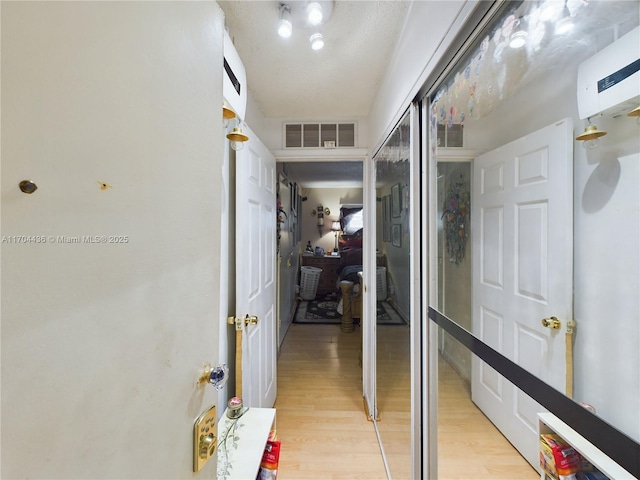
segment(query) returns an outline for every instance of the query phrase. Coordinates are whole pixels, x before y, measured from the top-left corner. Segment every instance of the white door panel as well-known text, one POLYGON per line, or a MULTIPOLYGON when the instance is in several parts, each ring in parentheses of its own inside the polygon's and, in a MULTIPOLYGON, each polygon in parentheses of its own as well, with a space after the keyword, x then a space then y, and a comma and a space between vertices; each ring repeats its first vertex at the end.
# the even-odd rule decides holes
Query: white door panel
POLYGON ((504 231, 503 210, 500 206, 496 208, 487 208, 482 210, 482 238, 480 256, 481 254, 481 280, 484 285, 492 286, 498 289, 502 290, 504 283, 503 275, 504 271, 503 261, 504 257, 503 246, 504 231))
POLYGON ((236 317, 243 318, 247 315, 259 317, 257 324, 243 326, 242 361, 242 392, 244 404, 253 407, 272 407, 276 397, 276 322, 275 315, 276 281, 275 261, 276 257, 276 194, 275 190, 276 170, 275 158, 248 128, 243 128, 250 139, 242 150, 236 153, 236 317))
MULTIPOLYGON (((567 321, 572 319, 572 124, 568 118, 478 157, 474 163, 474 183, 472 204, 473 246, 473 332, 494 349, 560 391, 564 391, 566 378, 564 337, 567 321), (542 327, 541 319, 552 316, 558 317, 563 322, 560 331, 542 327)), ((536 414, 544 409, 482 362, 472 357, 472 396, 474 401, 533 466, 538 465, 538 450, 536 434, 536 414)))

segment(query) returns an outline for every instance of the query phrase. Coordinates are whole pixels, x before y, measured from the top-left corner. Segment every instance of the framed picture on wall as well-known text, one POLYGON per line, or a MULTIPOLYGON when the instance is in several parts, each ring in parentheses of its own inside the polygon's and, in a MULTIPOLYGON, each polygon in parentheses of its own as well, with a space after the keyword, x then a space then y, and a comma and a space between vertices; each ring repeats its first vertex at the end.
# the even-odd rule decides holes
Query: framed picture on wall
POLYGON ((391 241, 393 246, 397 247, 401 247, 402 241, 402 225, 400 224, 393 224, 391 228, 391 241))
POLYGON ((401 187, 399 183, 391 186, 391 216, 394 218, 400 217, 401 213, 401 187))
POLYGON ((290 183, 290 210, 293 217, 297 217, 298 207, 297 203, 298 191, 298 184, 296 183, 290 183))
POLYGON ((391 238, 390 229, 391 231, 391 220, 390 199, 390 195, 387 195, 382 198, 382 214, 383 238, 383 242, 390 242, 391 238))
MULTIPOLYGON (((296 226, 295 239, 296 243, 301 241, 301 225, 302 227, 301 214, 297 220, 296 226)), ((296 208, 297 212, 302 212, 302 197, 299 193, 296 196, 296 208)))
POLYGON ((403 187, 402 185, 402 193, 401 191, 402 199, 402 210, 404 211, 408 211, 409 209, 409 190, 408 185, 404 185, 403 187))

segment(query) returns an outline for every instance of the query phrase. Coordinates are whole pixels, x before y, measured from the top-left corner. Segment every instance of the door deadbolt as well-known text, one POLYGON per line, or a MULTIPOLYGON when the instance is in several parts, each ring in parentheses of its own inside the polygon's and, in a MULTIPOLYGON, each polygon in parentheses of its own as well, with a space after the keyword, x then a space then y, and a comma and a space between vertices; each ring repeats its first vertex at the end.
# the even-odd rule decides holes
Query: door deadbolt
POLYGON ((204 460, 208 460, 209 457, 213 455, 216 447, 216 437, 212 432, 207 435, 201 435, 199 441, 199 453, 200 459, 204 460))
POLYGON ((199 416, 194 423, 193 438, 193 471, 198 472, 202 469, 206 462, 215 454, 217 447, 217 425, 216 406, 211 406, 199 416))
POLYGON ((547 328, 554 329, 560 329, 561 325, 561 322, 557 317, 553 316, 549 318, 543 318, 541 321, 542 325, 547 328))

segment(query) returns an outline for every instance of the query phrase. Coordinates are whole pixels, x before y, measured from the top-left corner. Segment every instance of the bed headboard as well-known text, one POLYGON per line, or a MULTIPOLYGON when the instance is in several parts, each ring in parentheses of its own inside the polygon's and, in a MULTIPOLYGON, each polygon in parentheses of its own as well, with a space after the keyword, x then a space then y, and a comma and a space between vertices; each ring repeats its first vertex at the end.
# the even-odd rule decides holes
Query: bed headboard
POLYGON ((340 223, 342 231, 339 242, 341 247, 362 247, 363 213, 363 206, 359 204, 349 204, 340 206, 340 223))

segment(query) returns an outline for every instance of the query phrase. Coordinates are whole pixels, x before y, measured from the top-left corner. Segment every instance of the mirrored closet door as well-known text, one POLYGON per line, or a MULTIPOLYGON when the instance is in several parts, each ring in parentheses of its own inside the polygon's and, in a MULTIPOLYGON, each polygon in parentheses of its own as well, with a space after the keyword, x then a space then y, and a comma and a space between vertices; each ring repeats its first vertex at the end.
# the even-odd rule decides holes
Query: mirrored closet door
POLYGON ((411 262, 410 253, 411 249, 410 162, 410 116, 407 112, 374 158, 376 197, 376 327, 376 400, 377 418, 376 422, 382 449, 391 478, 412 478, 411 412, 411 262))

